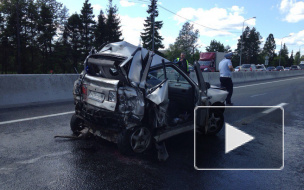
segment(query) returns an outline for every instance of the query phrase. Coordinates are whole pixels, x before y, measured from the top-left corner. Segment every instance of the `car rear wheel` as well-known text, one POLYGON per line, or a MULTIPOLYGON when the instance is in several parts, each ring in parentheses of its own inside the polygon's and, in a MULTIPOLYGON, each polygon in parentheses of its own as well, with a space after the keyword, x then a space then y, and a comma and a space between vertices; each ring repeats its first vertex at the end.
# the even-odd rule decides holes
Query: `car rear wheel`
POLYGON ((76 114, 73 114, 73 115, 70 121, 70 127, 73 133, 73 134, 78 135, 80 134, 80 132, 83 128, 83 120, 76 116, 76 114))
POLYGON ((134 153, 142 153, 148 149, 150 147, 152 136, 151 130, 147 127, 143 126, 140 126, 136 127, 132 130, 124 130, 120 135, 118 139, 118 143, 117 143, 119 151, 124 154, 129 155, 133 154, 134 153))

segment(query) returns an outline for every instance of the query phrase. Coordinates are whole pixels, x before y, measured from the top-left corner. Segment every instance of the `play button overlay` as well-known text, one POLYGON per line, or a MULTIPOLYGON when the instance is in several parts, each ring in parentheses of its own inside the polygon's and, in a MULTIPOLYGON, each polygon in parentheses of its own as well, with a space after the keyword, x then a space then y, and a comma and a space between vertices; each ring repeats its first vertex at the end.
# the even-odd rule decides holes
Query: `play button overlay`
POLYGON ((225 129, 225 152, 226 154, 235 149, 247 143, 248 142, 252 141, 254 138, 254 137, 232 126, 227 123, 226 122, 225 129))
POLYGON ((278 106, 204 106, 196 107, 194 114, 195 119, 194 134, 194 168, 198 170, 282 170, 284 166, 284 109, 281 107, 288 104, 282 104, 278 106), (204 117, 196 117, 206 115, 209 111, 209 117, 207 121, 204 117), (215 127, 216 126, 222 129, 218 133, 215 127), (212 131, 208 134, 208 130, 212 131))

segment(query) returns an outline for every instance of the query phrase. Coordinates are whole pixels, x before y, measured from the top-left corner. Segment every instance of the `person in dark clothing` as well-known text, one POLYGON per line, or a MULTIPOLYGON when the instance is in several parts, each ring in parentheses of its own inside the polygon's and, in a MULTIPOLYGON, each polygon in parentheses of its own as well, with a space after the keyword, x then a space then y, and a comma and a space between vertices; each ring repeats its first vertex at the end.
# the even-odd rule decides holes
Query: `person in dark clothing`
POLYGON ((185 53, 181 53, 180 58, 177 58, 175 61, 179 68, 184 72, 189 75, 190 71, 189 70, 189 65, 188 60, 184 57, 186 56, 185 53))
POLYGON ((222 60, 219 64, 220 79, 221 85, 222 86, 226 88, 228 92, 228 95, 226 99, 226 105, 233 105, 233 103, 231 101, 231 99, 233 91, 233 83, 231 79, 231 72, 235 71, 232 65, 231 59, 233 54, 231 53, 229 53, 225 55, 225 59, 222 60))

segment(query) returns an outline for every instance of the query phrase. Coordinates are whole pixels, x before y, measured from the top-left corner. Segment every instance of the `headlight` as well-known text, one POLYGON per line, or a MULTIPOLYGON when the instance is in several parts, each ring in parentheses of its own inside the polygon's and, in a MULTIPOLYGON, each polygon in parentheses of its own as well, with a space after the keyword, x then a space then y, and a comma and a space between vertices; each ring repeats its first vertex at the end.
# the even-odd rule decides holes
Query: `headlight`
POLYGON ((110 102, 116 102, 116 91, 109 91, 108 100, 110 102))

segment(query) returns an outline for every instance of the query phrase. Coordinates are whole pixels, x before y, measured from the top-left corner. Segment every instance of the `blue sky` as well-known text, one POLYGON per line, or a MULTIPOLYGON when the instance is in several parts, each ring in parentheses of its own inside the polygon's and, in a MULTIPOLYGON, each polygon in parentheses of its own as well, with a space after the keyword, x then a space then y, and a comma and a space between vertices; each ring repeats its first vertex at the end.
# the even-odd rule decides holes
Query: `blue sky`
MULTIPOLYGON (((159 0, 159 15, 155 20, 165 22, 160 32, 164 38, 163 42, 167 48, 169 44, 174 42, 182 26, 186 20, 163 9, 162 6, 179 15, 195 22, 194 26, 200 31, 200 37, 198 42, 201 51, 205 51, 205 47, 209 45, 211 40, 215 39, 226 45, 230 45, 234 51, 236 47, 238 38, 241 35, 243 23, 244 22, 245 26, 255 27, 262 37, 262 44, 271 32, 274 35, 277 46, 276 50, 280 50, 281 41, 287 45, 290 54, 293 49, 296 53, 301 47, 301 55, 304 55, 304 1, 294 0, 217 0, 213 1, 207 0, 191 0, 185 1, 163 0, 159 0), (252 19, 243 21, 256 16, 256 19, 252 19), (217 29, 212 30, 202 26, 217 29)), ((121 20, 124 39, 129 42, 135 45, 139 45, 140 33, 143 29, 143 25, 144 19, 148 16, 146 10, 150 0, 113 0, 113 4, 117 5, 119 14, 121 20)), ((57 0, 66 6, 69 10, 70 15, 76 12, 80 13, 84 0, 57 0)), ((89 0, 94 9, 94 13, 96 18, 101 8, 105 12, 108 4, 108 0, 89 0)))

